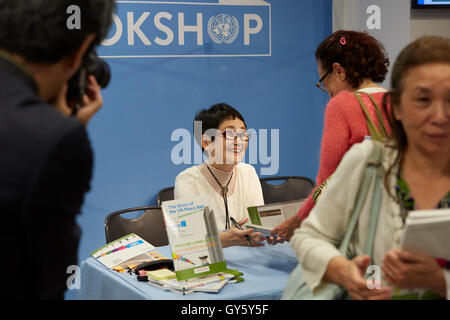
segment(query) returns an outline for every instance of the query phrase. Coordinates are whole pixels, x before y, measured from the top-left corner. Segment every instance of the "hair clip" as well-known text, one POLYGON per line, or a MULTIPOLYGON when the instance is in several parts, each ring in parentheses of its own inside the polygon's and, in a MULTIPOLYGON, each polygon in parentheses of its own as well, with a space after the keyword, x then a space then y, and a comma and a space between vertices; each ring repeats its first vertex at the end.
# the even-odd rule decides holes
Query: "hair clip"
POLYGON ((342 44, 343 46, 346 45, 346 40, 344 36, 343 35, 340 39, 341 46, 342 44))

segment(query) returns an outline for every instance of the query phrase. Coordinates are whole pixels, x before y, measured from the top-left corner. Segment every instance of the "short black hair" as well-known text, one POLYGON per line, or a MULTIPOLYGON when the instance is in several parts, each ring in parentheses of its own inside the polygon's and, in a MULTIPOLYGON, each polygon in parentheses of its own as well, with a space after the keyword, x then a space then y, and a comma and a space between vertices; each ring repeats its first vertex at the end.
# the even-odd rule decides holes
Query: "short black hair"
POLYGON ((71 53, 82 44, 88 35, 93 33, 97 35, 93 45, 98 45, 107 35, 112 19, 112 14, 115 8, 115 0, 0 0, 0 49, 19 55, 30 62, 41 63, 55 63, 71 53), (66 24, 71 15, 67 9, 73 5, 80 7, 81 24, 80 29, 69 29, 66 24))
POLYGON ((202 147, 201 138, 206 131, 210 129, 217 129, 224 120, 239 118, 244 124, 246 128, 247 126, 243 117, 241 113, 227 103, 219 103, 212 106, 208 109, 203 109, 197 112, 194 119, 194 129, 196 121, 201 121, 202 127, 202 131, 200 136, 195 136, 196 140, 202 147))

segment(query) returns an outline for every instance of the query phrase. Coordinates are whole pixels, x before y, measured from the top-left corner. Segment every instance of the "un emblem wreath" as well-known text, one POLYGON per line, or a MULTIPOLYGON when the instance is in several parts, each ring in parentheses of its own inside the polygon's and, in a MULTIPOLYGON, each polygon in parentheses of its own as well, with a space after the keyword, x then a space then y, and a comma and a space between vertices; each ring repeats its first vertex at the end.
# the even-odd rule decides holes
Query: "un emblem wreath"
POLYGON ((226 14, 220 14, 216 16, 212 16, 208 21, 208 25, 207 27, 209 36, 215 43, 220 44, 224 43, 229 44, 235 41, 239 33, 239 25, 238 21, 234 16, 230 16, 226 14))

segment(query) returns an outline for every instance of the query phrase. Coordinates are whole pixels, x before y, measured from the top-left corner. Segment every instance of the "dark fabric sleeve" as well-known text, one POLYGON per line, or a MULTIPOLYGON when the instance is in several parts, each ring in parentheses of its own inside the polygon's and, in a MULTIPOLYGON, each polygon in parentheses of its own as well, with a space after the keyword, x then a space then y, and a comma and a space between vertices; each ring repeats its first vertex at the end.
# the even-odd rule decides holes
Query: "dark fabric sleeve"
POLYGON ((33 270, 34 291, 33 298, 42 299, 58 299, 62 298, 67 287, 66 283, 70 274, 66 273, 68 266, 78 264, 78 248, 81 231, 76 221, 76 216, 80 212, 85 193, 89 190, 93 160, 91 147, 84 128, 80 125, 69 131, 56 145, 47 158, 31 190, 26 213, 27 246, 30 250, 27 255, 33 270))

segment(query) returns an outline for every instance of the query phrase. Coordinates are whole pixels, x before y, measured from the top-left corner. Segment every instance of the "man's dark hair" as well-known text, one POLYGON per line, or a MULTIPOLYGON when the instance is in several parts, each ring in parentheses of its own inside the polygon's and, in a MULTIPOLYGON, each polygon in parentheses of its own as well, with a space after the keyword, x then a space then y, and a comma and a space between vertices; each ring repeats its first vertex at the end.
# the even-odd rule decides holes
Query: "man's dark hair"
POLYGON ((207 130, 212 129, 218 129, 221 123, 226 120, 238 118, 244 123, 245 127, 247 126, 243 117, 239 112, 231 106, 225 103, 219 103, 212 106, 208 109, 202 109, 195 115, 194 124, 195 129, 195 121, 201 121, 202 129, 201 136, 195 136, 196 141, 197 141, 201 147, 201 137, 207 130))
POLYGON ((93 45, 99 44, 106 36, 112 21, 112 15, 115 5, 115 0, 0 0, 0 48, 14 54, 18 54, 29 62, 46 63, 55 63, 71 53, 78 48, 88 35, 93 33, 97 35, 93 45), (72 13, 67 13, 67 8, 74 4, 80 8, 81 24, 80 29, 74 29, 70 30, 67 26, 67 22, 72 13))

